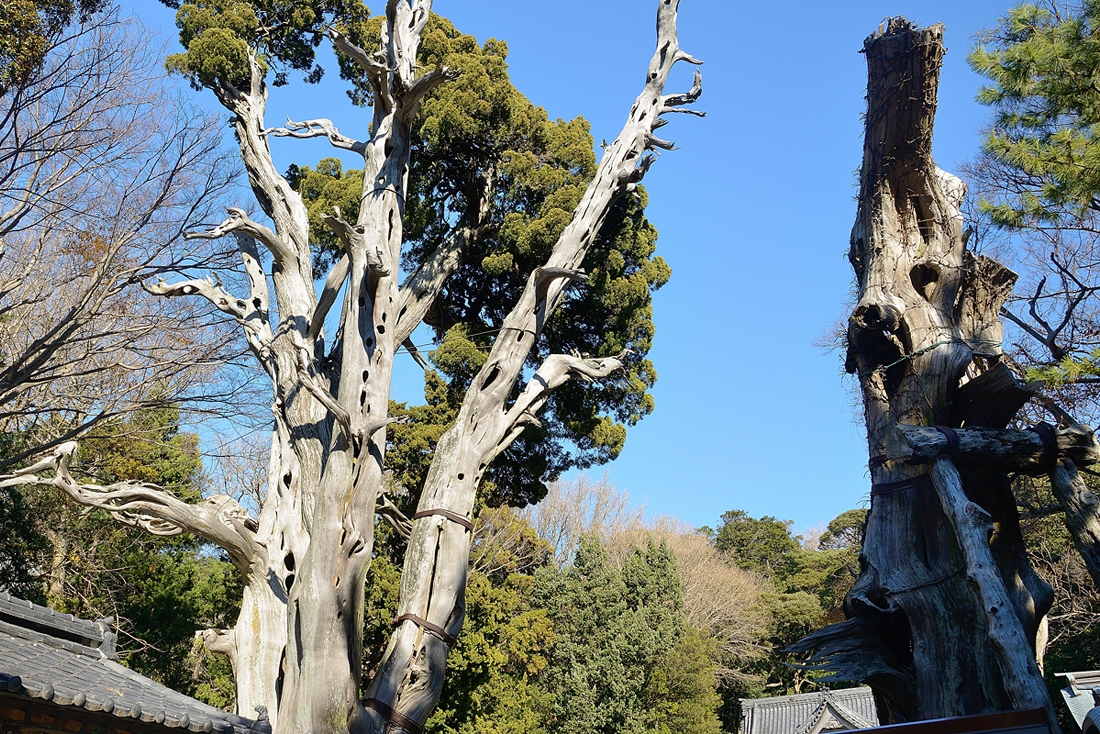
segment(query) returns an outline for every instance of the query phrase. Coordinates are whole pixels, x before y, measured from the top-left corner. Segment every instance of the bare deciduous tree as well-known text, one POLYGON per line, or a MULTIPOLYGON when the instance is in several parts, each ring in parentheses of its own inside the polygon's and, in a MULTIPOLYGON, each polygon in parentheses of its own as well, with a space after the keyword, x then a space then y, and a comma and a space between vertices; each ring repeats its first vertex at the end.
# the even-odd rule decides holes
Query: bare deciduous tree
POLYGON ((645 526, 645 507, 635 506, 628 493, 620 490, 610 482, 606 473, 598 483, 582 473, 572 480, 551 482, 548 493, 539 504, 522 510, 522 516, 551 547, 555 565, 562 567, 569 565, 582 535, 592 535, 607 543, 615 536, 639 530, 645 526))
POLYGON ((233 355, 231 332, 210 322, 210 309, 199 304, 169 303, 144 293, 139 284, 152 274, 209 264, 209 253, 182 246, 186 223, 205 215, 230 183, 231 168, 218 152, 221 136, 215 122, 190 110, 177 99, 137 23, 99 14, 63 30, 33 74, 4 93, 0 118, 0 432, 12 442, 0 460, 0 470, 19 464, 36 451, 68 441, 102 421, 122 416, 139 406, 176 401, 184 396, 209 399, 214 374, 233 355))
POLYGON ((676 557, 683 595, 684 610, 688 624, 706 637, 716 641, 721 655, 716 673, 720 680, 727 682, 744 682, 753 677, 743 669, 770 652, 765 643, 772 620, 762 597, 769 586, 753 573, 739 568, 722 555, 707 538, 676 518, 661 516, 641 525, 634 525, 613 535, 609 543, 612 549, 612 557, 624 558, 630 550, 650 541, 667 544, 676 557))

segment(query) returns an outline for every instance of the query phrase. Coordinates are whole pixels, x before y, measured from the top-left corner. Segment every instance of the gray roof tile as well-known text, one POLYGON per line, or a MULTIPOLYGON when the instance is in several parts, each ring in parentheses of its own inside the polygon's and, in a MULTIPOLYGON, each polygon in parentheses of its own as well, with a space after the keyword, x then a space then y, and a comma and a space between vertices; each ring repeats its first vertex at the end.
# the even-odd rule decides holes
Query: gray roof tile
POLYGON ((119 718, 133 718, 197 732, 236 734, 271 732, 266 720, 257 722, 214 708, 166 687, 118 664, 114 659, 114 635, 105 623, 79 619, 0 593, 0 690, 88 710, 108 712, 119 718))
POLYGON ((829 716, 853 730, 878 726, 877 714, 871 689, 866 687, 859 687, 849 689, 756 699, 740 699, 742 708, 740 734, 805 734, 811 731, 824 716, 829 716))

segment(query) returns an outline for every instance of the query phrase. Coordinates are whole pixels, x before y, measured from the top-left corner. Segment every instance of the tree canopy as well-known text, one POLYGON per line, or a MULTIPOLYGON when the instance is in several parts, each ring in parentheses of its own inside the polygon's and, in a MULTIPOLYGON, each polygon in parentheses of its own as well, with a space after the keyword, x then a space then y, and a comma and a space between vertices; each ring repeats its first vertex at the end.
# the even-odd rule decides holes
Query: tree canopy
MULTIPOLYGON (((406 199, 404 269, 413 273, 461 224, 476 230, 465 248, 462 261, 424 320, 435 332, 438 347, 430 353, 431 363, 446 380, 449 403, 455 406, 487 359, 488 349, 532 271, 548 257, 595 172, 596 160, 588 124, 582 119, 553 121, 509 83, 506 44, 493 38, 480 45, 444 19, 434 15, 425 28, 418 61, 425 68, 444 66, 458 70, 458 79, 427 94, 413 128, 413 153, 406 199)), ((549 353, 573 350, 601 358, 630 351, 622 378, 593 385, 566 385, 551 396, 539 425, 530 427, 490 467, 485 479, 496 489, 489 501, 526 504, 545 494, 544 480, 576 466, 582 468, 612 460, 622 450, 627 428, 652 411, 656 370, 645 357, 655 337, 650 296, 668 280, 671 268, 655 252, 657 233, 643 215, 647 195, 640 189, 636 198, 624 198, 611 211, 583 265, 589 277, 585 287, 572 289, 528 356, 527 366, 535 369, 549 353)), ((309 207, 311 236, 320 268, 342 255, 342 244, 322 220, 337 205, 346 217, 358 214, 363 171, 345 170, 339 160, 329 157, 314 167, 292 166, 286 176, 309 207)), ((341 69, 356 85, 353 97, 362 101, 370 96, 363 74, 345 62, 341 69)), ((415 500, 426 471, 426 463, 418 475, 402 474, 415 500)), ((366 38, 379 25, 376 18, 353 28, 366 38)), ((434 377, 428 377, 429 400, 435 400, 434 377)), ((395 428, 395 439, 410 431, 395 428)), ((414 424, 427 417, 418 412, 414 424)))

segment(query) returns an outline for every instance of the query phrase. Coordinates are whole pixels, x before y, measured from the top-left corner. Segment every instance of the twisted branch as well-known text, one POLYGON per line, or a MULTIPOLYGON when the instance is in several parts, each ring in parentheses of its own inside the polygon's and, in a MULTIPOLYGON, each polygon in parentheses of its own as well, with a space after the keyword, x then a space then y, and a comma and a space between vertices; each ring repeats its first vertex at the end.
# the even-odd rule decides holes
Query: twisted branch
POLYGON ((127 481, 110 485, 82 484, 75 480, 69 469, 79 444, 71 440, 56 447, 53 452, 31 465, 9 474, 0 475, 0 488, 23 485, 47 486, 59 489, 77 503, 87 508, 103 510, 122 523, 140 528, 156 536, 173 536, 187 531, 227 550, 237 568, 245 573, 261 550, 253 537, 258 525, 233 498, 225 495, 214 496, 194 505, 186 503, 162 488, 148 483, 127 481), (38 476, 44 472, 53 472, 53 477, 38 476))
POLYGON ((218 225, 204 232, 189 232, 184 235, 185 239, 205 239, 209 240, 221 238, 231 233, 238 233, 247 235, 263 243, 272 254, 278 264, 284 263, 293 258, 293 254, 279 235, 269 228, 250 219, 243 209, 230 206, 227 210, 229 217, 218 225))
POLYGON ((261 131, 260 135, 270 135, 278 137, 290 137, 298 139, 309 139, 319 137, 326 137, 333 146, 337 148, 348 150, 362 154, 366 147, 365 143, 349 138, 339 133, 339 131, 329 119, 323 118, 294 122, 288 117, 285 127, 275 128, 268 128, 261 131))
POLYGON ((527 425, 541 425, 536 415, 544 406, 551 392, 573 379, 589 382, 605 378, 624 367, 624 359, 634 351, 627 349, 615 357, 594 358, 574 352, 570 355, 551 355, 544 361, 507 414, 506 424, 512 426, 494 449, 488 463, 508 447, 522 432, 527 425))

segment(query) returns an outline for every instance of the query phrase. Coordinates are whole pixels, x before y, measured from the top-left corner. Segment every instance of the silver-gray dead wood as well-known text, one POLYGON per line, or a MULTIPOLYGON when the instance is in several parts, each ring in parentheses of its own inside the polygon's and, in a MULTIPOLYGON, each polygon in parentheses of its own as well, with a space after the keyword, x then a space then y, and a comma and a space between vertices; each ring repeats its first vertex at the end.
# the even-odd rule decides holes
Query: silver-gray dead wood
MULTIPOLYGON (((455 424, 437 445, 410 536, 400 591, 398 622, 363 703, 359 697, 365 576, 372 556, 375 514, 393 514, 384 497, 383 467, 391 370, 397 350, 428 314, 470 242, 481 230, 494 192, 491 175, 447 241, 399 282, 405 192, 412 148, 412 124, 425 93, 455 77, 447 68, 423 70, 416 65, 418 44, 431 12, 432 0, 388 0, 379 51, 370 55, 337 30, 329 33, 335 48, 361 66, 373 86, 374 113, 363 142, 345 137, 330 120, 311 119, 271 129, 263 123, 268 90, 259 56, 249 55, 251 78, 241 85, 215 84, 212 89, 231 116, 242 163, 265 221, 257 221, 235 206, 224 221, 191 239, 235 238, 248 293, 231 294, 217 278, 145 284, 153 295, 202 298, 240 326, 253 357, 272 381, 274 422, 267 498, 256 522, 228 502, 187 506, 156 486, 80 486, 67 472, 73 446, 66 445, 33 468, 55 476, 28 479, 56 487, 77 501, 162 533, 193 532, 227 549, 247 583, 236 628, 210 631, 202 637, 234 660, 239 712, 250 715, 254 706, 265 705, 276 732, 334 734, 417 731, 439 701, 448 650, 462 629, 470 539, 468 525, 484 470, 536 417, 552 391, 572 380, 602 380, 622 367, 623 354, 596 358, 550 353, 517 397, 513 390, 543 328, 563 301, 569 286, 587 281, 582 264, 614 202, 633 193, 654 160, 653 151, 673 148, 654 134, 672 112, 687 112, 702 90, 698 72, 692 88, 681 94, 663 94, 669 72, 677 62, 700 63, 679 49, 676 31, 677 0, 658 2, 657 44, 642 92, 546 263, 534 272, 505 322, 481 372, 473 379, 455 424), (271 161, 270 138, 326 138, 334 146, 363 156, 364 184, 357 221, 347 221, 337 208, 324 221, 344 245, 345 257, 333 267, 319 296, 314 287, 307 207, 271 161), (337 335, 327 336, 323 325, 343 288, 337 335)), ((0 482, 27 482, 25 474, 0 477, 0 482)))
POLYGON ((850 258, 859 282, 859 300, 849 320, 847 369, 858 376, 863 395, 873 486, 859 579, 845 601, 849 620, 821 630, 793 647, 797 652, 811 652, 810 665, 835 672, 837 679, 866 681, 874 688, 883 722, 911 721, 1013 709, 1044 708, 1054 728, 1058 725, 1036 661, 1036 634, 1053 598, 1050 587, 1037 577, 1027 561, 1006 465, 994 456, 1011 454, 1017 469, 1034 470, 1068 450, 1083 458, 1096 452, 1094 439, 1064 430, 1047 453, 1039 436, 1003 430, 1034 389, 1019 385, 1001 362, 1002 326, 997 316, 1016 276, 993 260, 967 252, 960 209, 966 185, 934 165, 931 148, 943 35, 941 24, 920 30, 899 17, 864 42, 869 71, 867 115, 858 214, 851 238, 850 258), (957 446, 938 430, 901 426, 982 429, 956 432, 957 446))

